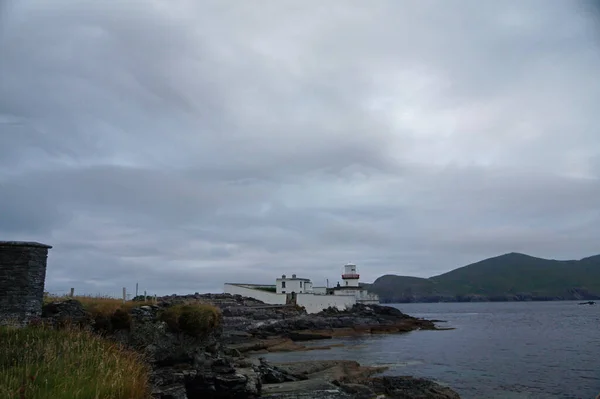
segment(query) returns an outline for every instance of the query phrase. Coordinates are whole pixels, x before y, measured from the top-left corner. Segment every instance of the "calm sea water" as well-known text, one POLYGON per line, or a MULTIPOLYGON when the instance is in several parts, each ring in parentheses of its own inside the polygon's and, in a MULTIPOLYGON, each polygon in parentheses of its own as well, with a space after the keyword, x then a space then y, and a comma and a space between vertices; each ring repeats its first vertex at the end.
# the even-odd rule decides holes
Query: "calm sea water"
POLYGON ((291 361, 325 359, 341 359, 356 360, 365 365, 386 365, 390 367, 386 374, 421 376, 429 378, 455 389, 463 399, 595 399, 600 392, 600 305, 585 306, 572 302, 517 302, 503 303, 400 304, 392 305, 413 316, 448 321, 438 325, 456 328, 449 331, 417 331, 400 335, 383 335, 322 341, 315 344, 344 343, 343 347, 314 351, 262 355, 273 361, 291 361))

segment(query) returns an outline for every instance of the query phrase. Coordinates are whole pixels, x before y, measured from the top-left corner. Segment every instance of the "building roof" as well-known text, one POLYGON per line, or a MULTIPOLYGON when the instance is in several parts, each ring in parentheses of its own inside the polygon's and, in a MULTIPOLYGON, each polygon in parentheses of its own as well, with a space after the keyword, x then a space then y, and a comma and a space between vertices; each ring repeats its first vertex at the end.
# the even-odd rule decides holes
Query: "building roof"
POLYGON ((312 281, 309 279, 303 278, 291 277, 287 277, 285 278, 278 278, 276 279, 277 281, 282 280, 293 280, 308 281, 312 281))

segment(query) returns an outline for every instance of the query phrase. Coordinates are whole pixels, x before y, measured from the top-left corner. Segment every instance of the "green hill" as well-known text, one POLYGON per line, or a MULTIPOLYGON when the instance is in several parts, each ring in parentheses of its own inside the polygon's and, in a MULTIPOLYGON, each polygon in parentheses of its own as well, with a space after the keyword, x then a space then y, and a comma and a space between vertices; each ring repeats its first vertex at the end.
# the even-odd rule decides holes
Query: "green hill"
POLYGON ((429 302, 452 301, 492 301, 537 300, 592 299, 600 299, 600 255, 590 257, 579 260, 570 260, 564 261, 543 259, 517 253, 510 253, 477 262, 431 278, 422 278, 392 275, 386 275, 379 278, 372 284, 366 285, 369 290, 378 294, 383 302, 429 302))

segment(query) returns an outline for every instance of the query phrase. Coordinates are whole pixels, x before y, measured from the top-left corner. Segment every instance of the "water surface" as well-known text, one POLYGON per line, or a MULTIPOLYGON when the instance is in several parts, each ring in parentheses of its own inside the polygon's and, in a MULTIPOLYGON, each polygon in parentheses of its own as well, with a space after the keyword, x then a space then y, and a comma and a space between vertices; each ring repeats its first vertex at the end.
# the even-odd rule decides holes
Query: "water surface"
MULTIPOLYGON (((455 389, 463 399, 594 399, 600 392, 600 305, 586 306, 571 302, 511 302, 507 303, 455 303, 390 305, 414 316, 448 321, 438 325, 457 328, 449 331, 419 331, 398 335, 378 335, 365 337, 336 339, 326 343, 343 343, 344 347, 316 351, 268 354, 263 356, 274 361, 290 361, 320 359, 341 359, 356 360, 365 365, 388 365, 390 369, 387 374, 420 376, 430 378, 455 389)), ((324 345, 323 340, 316 345, 324 345)))

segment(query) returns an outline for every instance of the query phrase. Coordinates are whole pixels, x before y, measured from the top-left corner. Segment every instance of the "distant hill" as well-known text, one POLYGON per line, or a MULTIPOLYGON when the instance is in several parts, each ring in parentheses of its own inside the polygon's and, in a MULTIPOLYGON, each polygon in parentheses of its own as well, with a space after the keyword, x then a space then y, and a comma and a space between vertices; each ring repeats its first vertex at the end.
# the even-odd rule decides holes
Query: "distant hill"
POLYGON ((381 276, 371 284, 364 284, 367 289, 380 295, 382 302, 433 302, 550 300, 583 299, 589 300, 600 299, 600 255, 581 259, 563 261, 542 259, 519 253, 510 253, 477 262, 431 278, 422 278, 392 275, 381 276))

